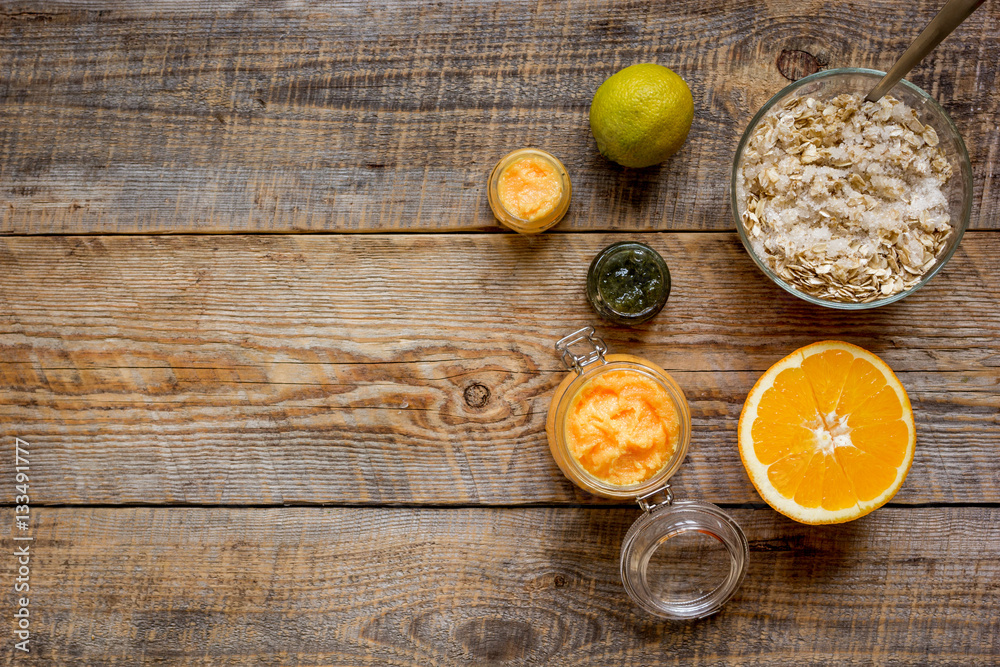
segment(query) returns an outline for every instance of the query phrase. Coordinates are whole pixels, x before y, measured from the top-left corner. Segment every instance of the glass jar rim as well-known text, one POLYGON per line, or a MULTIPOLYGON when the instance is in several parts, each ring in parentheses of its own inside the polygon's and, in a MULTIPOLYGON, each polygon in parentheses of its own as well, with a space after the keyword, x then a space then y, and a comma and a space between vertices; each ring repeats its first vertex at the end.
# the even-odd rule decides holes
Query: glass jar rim
POLYGON ((703 618, 716 613, 735 594, 745 577, 749 556, 748 542, 740 526, 716 505, 702 501, 690 500, 671 502, 668 497, 667 502, 649 509, 632 524, 622 543, 620 562, 620 573, 626 592, 634 602, 651 614, 677 620, 689 620, 703 618), (720 543, 729 557, 729 571, 712 591, 683 599, 669 599, 655 593, 647 578, 647 567, 653 554, 668 541, 691 532, 707 535, 720 543))

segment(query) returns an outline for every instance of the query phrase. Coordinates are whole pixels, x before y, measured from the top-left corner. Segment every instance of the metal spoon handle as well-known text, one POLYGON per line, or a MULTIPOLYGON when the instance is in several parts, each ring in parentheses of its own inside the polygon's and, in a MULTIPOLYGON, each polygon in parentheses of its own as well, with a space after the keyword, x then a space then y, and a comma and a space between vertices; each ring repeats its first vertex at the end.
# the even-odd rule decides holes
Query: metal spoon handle
POLYGON ((984 4, 985 0, 949 0, 946 4, 907 49, 888 72, 866 97, 867 101, 875 102, 880 99, 948 35, 980 6, 984 4))

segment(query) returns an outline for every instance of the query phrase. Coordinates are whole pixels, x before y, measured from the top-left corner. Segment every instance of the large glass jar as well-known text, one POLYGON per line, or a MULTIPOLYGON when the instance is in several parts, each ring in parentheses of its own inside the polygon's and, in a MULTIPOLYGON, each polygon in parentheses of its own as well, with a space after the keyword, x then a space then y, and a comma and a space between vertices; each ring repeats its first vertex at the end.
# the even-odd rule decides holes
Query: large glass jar
POLYGON ((557 388, 550 405, 547 422, 547 433, 551 452, 557 464, 565 475, 578 486, 596 495, 619 499, 631 499, 648 493, 663 486, 664 481, 674 474, 686 455, 690 441, 691 421, 689 406, 680 387, 663 369, 647 360, 624 354, 606 355, 602 353, 597 362, 575 367, 571 358, 570 366, 574 372, 568 374, 557 388), (580 390, 596 378, 617 371, 627 371, 649 379, 665 392, 677 414, 678 432, 670 458, 651 477, 630 485, 616 485, 589 473, 572 453, 568 443, 567 425, 571 407, 580 390))
POLYGON ((557 388, 550 404, 546 428, 551 452, 559 468, 574 484, 591 493, 610 498, 635 500, 644 512, 627 533, 622 545, 620 567, 624 587, 631 598, 646 611, 666 618, 681 619, 701 618, 716 613, 741 585, 747 567, 748 549, 746 538, 739 526, 717 506, 697 500, 675 502, 667 480, 679 469, 688 450, 691 432, 690 410, 682 390, 666 371, 648 360, 625 354, 607 354, 608 348, 592 327, 585 327, 561 339, 555 346, 569 372, 557 388), (632 373, 646 385, 660 387, 676 412, 677 425, 672 452, 651 475, 633 483, 619 485, 590 473, 574 454, 569 442, 569 419, 574 400, 594 379, 617 371, 632 373))

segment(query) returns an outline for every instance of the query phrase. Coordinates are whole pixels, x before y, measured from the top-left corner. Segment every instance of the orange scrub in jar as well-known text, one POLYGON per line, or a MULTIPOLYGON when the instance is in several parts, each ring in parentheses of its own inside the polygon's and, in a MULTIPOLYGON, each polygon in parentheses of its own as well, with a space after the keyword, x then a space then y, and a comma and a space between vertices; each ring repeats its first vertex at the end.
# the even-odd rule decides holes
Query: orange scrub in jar
POLYGON ((498 182, 498 196, 501 204, 510 214, 529 222, 538 221, 553 211, 562 198, 563 189, 561 180, 554 166, 548 161, 538 157, 531 156, 520 159, 506 167, 500 174, 498 182))
POLYGON ((572 190, 570 179, 565 167, 555 156, 543 150, 531 148, 522 148, 507 154, 498 161, 490 173, 487 189, 487 199, 494 215, 500 223, 520 233, 533 234, 542 232, 557 224, 565 215, 570 205, 572 190))
POLYGON ((573 399, 567 418, 566 440, 569 452, 589 474, 609 484, 624 486, 638 484, 652 477, 670 461, 676 446, 679 430, 678 414, 673 402, 664 388, 651 378, 637 371, 617 370, 598 375, 584 385, 573 399))

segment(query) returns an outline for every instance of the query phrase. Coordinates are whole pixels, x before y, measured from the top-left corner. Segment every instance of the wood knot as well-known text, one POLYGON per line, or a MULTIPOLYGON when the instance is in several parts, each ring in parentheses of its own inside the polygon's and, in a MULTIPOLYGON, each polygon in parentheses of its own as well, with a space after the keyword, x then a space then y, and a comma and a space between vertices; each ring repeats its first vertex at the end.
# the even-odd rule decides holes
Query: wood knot
POLYGON ((807 51, 783 49, 777 58, 776 64, 781 74, 790 81, 794 81, 817 72, 828 64, 807 51))
POLYGON ((472 408, 482 408, 488 403, 491 393, 488 387, 480 383, 473 383, 464 390, 464 399, 467 405, 472 408))
POLYGON ((557 588, 561 588, 566 586, 567 582, 565 577, 561 574, 557 574, 554 578, 554 586, 557 588))

